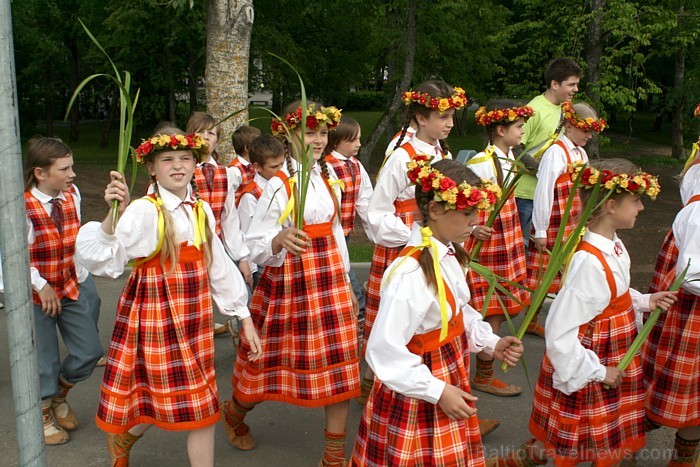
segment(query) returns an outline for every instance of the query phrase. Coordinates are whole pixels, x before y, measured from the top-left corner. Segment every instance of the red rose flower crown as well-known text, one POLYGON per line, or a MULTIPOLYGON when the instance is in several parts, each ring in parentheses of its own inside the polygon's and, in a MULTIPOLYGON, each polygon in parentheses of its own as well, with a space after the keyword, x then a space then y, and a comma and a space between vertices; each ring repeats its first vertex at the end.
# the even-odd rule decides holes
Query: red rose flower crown
POLYGON ((185 135, 181 134, 168 135, 164 134, 158 134, 148 139, 142 140, 142 142, 134 151, 137 163, 143 163, 146 157, 157 152, 170 151, 187 150, 191 151, 198 162, 202 162, 208 153, 208 142, 203 138, 198 135, 194 134, 185 135))
POLYGON ((527 106, 497 109, 487 112, 486 107, 482 106, 475 112, 475 118, 477 125, 486 126, 493 124, 512 122, 520 118, 528 119, 534 115, 534 108, 527 106))
POLYGON ((453 180, 434 168, 431 164, 433 157, 425 154, 415 154, 407 164, 409 180, 424 192, 434 192, 434 201, 444 203, 446 209, 464 210, 470 208, 474 208, 485 211, 492 211, 502 195, 500 187, 496 184, 484 178, 479 186, 472 186, 465 182, 458 184, 453 180))
MULTIPOLYGON (((333 106, 325 107, 320 105, 318 110, 312 105, 306 109, 306 127, 315 131, 319 126, 324 126, 330 130, 335 129, 341 121, 342 111, 333 106)), ((289 114, 282 119, 273 118, 271 124, 271 131, 274 136, 286 136, 287 131, 292 132, 302 124, 302 110, 300 106, 296 111, 289 114)))
POLYGON ((618 193, 625 191, 634 195, 647 195, 650 199, 655 200, 660 191, 660 187, 657 177, 642 171, 632 174, 622 173, 616 174, 608 170, 600 170, 586 165, 581 161, 576 161, 568 166, 568 172, 573 183, 580 179, 580 185, 587 189, 590 189, 600 182, 601 186, 608 190, 614 190, 618 193))

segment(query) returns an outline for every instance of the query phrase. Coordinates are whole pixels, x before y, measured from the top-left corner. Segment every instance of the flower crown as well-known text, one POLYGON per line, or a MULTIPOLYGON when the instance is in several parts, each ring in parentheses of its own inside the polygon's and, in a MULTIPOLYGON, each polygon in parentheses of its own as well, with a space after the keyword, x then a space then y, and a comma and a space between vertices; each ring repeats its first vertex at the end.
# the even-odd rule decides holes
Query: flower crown
POLYGON ((568 172, 573 182, 580 179, 580 184, 587 189, 591 188, 600 182, 603 187, 608 190, 615 190, 615 192, 620 193, 624 190, 631 194, 642 195, 646 194, 650 199, 655 200, 660 191, 660 187, 657 177, 641 171, 641 170, 634 174, 629 174, 625 173, 615 174, 608 170, 600 170, 586 165, 581 161, 576 161, 568 166, 568 172))
POLYGON ((159 134, 145 140, 134 150, 137 163, 143 163, 145 157, 156 152, 169 151, 188 150, 192 152, 198 162, 203 161, 207 154, 209 145, 207 141, 199 135, 193 134, 186 135, 180 134, 169 135, 165 134, 159 134))
POLYGON ((465 182, 458 184, 434 168, 431 164, 433 157, 425 154, 415 154, 407 164, 408 171, 407 175, 410 181, 424 192, 434 191, 434 201, 439 202, 444 202, 446 209, 462 210, 473 207, 485 211, 491 211, 501 196, 501 190, 498 185, 483 178, 481 186, 472 186, 465 182))
POLYGON ((605 119, 598 119, 598 120, 591 118, 582 119, 577 116, 572 103, 570 102, 564 102, 562 105, 562 111, 566 120, 574 126, 584 131, 593 131, 600 134, 607 126, 607 123, 605 119))
MULTIPOLYGON (((307 107, 306 116, 306 127, 310 129, 314 130, 320 125, 325 125, 330 131, 336 128, 340 122, 342 114, 340 110, 333 106, 328 107, 320 106, 320 110, 315 110, 314 104, 307 107)), ((287 134, 287 131, 292 131, 300 126, 302 121, 302 110, 300 106, 296 111, 289 114, 283 119, 272 118, 271 129, 273 136, 283 136, 287 134)))
POLYGON ((696 118, 700 118, 700 104, 699 102, 695 108, 694 113, 694 117, 696 118))
POLYGON ((528 119, 534 115, 533 107, 527 106, 498 109, 486 112, 486 107, 482 106, 477 111, 475 114, 475 120, 478 125, 486 126, 503 122, 512 122, 520 118, 528 119))
POLYGON ((463 88, 455 87, 454 90, 454 94, 450 97, 432 97, 428 92, 422 93, 410 90, 402 93, 402 98, 405 104, 417 103, 433 110, 438 110, 441 114, 450 109, 460 109, 466 106, 468 102, 468 98, 463 88))

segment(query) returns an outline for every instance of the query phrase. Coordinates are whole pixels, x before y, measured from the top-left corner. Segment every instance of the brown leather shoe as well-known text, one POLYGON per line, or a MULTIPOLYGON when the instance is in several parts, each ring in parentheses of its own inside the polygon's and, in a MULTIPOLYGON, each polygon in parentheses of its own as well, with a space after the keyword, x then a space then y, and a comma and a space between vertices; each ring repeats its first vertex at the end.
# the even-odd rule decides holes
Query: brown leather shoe
POLYGON ((519 386, 508 384, 494 377, 485 380, 474 377, 471 382, 471 387, 472 389, 487 393, 501 397, 512 397, 521 394, 522 390, 519 386))
POLYGON ((482 438, 486 436, 492 432, 501 425, 499 419, 479 419, 479 428, 480 434, 482 438))
POLYGON ((59 445, 67 443, 70 439, 69 435, 62 427, 57 424, 51 407, 52 403, 51 399, 47 399, 41 401, 42 407, 42 412, 44 431, 44 439, 46 445, 59 445))
POLYGON ((59 394, 51 399, 51 407, 56 423, 65 430, 74 430, 78 425, 78 421, 77 417, 67 402, 66 399, 68 392, 74 387, 74 383, 70 383, 61 376, 59 376, 58 387, 59 385, 59 394))
POLYGON ((127 432, 120 434, 107 434, 107 445, 110 458, 110 467, 128 467, 129 463, 129 458, 131 450, 134 444, 140 439, 142 435, 137 436, 132 434, 127 431, 127 432))
POLYGON ((226 412, 232 410, 229 406, 232 402, 231 400, 227 400, 221 403, 221 408, 222 414, 221 419, 224 429, 229 440, 232 445, 241 450, 247 451, 255 448, 256 444, 249 428, 245 423, 240 424, 245 428, 245 433, 241 435, 237 434, 236 431, 241 426, 234 427, 230 424, 226 416, 226 412))

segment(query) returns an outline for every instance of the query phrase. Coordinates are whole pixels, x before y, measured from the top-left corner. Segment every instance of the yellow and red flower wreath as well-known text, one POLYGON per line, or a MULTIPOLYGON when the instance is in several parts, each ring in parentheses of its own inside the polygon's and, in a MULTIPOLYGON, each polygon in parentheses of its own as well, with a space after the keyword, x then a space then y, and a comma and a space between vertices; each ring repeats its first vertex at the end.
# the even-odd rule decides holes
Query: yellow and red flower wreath
POLYGON ((415 103, 426 107, 433 110, 438 110, 441 114, 450 109, 458 110, 468 105, 468 98, 464 90, 459 87, 454 87, 454 94, 450 97, 433 97, 428 93, 421 93, 410 90, 402 93, 402 98, 405 104, 408 105, 415 103))
POLYGON ((607 190, 614 190, 618 193, 625 191, 631 194, 642 195, 647 195, 650 199, 655 200, 660 191, 660 186, 657 177, 642 171, 632 174, 622 173, 616 174, 608 170, 600 170, 586 165, 581 161, 576 161, 568 166, 568 172, 573 182, 580 179, 580 184, 585 188, 592 188, 598 183, 607 190))
POLYGON ((598 133, 602 132, 607 127, 607 123, 605 119, 598 119, 598 120, 591 118, 582 119, 578 117, 571 102, 564 102, 562 105, 562 111, 566 120, 574 126, 584 131, 592 131, 598 133))

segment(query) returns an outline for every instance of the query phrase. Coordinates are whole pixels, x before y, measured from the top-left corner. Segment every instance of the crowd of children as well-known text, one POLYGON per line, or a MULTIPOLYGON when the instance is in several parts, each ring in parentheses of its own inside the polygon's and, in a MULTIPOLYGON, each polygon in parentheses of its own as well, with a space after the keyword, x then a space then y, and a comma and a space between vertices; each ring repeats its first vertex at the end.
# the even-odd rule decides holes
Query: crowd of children
POLYGON ((216 118, 195 111, 184 133, 171 123, 159 124, 157 131, 134 150, 151 179, 147 194, 132 201, 122 174, 112 171, 103 199, 112 209, 103 221, 80 225, 80 193, 75 185, 71 148, 53 138, 33 138, 27 145, 25 198, 46 445, 69 441, 69 432, 79 424, 67 401, 68 392, 78 382, 88 378, 103 353, 97 330, 100 303, 91 274, 119 278, 128 264, 132 267, 119 301, 96 413, 96 425, 106 432, 111 466, 128 466, 131 448, 153 425, 163 430, 188 431, 187 452, 191 465, 214 466, 214 424, 221 419, 227 438, 238 450, 257 447, 246 417, 265 400, 325 409, 324 447, 318 466, 616 464, 634 459, 634 453, 645 445, 645 432, 663 425, 677 430, 672 466, 693 465, 700 437, 699 317, 696 315, 700 261, 691 261, 680 292, 667 291, 689 260, 699 258, 700 156, 689 161, 681 180, 682 206, 660 251, 650 295, 630 289, 630 258, 616 231, 632 228, 643 206, 641 196, 657 197, 658 181, 626 160, 589 161, 584 147, 606 124, 588 104, 571 104, 583 71, 572 59, 553 59, 545 73, 547 91, 527 104, 496 98, 476 111, 476 122, 486 129, 487 147, 464 164, 453 161, 446 141, 454 124, 455 112, 470 105, 464 89, 431 79, 402 94, 406 105, 401 131, 391 140, 374 185, 357 157, 361 147, 359 123, 337 109, 310 101, 289 103, 267 134, 246 125, 231 136, 236 156, 227 168, 220 164, 216 148, 222 136, 216 118), (536 316, 527 331, 546 339, 529 428, 534 438, 507 457, 486 459, 481 439, 500 422, 478 418, 473 389, 498 396, 518 396, 523 389, 495 377, 494 358, 515 367, 526 349, 517 337, 498 337, 503 323, 516 317, 529 305, 531 291, 539 287, 557 241, 565 241, 573 232, 586 205, 596 205, 564 274, 557 274, 548 290, 555 295, 543 328, 536 316), (214 366, 215 310, 233 319, 226 328, 238 334, 231 398, 220 398, 214 366), (368 281, 363 288, 350 265, 348 242, 359 224, 375 246, 368 281), (664 310, 639 355, 623 370, 617 368, 642 324, 656 306, 664 310), (353 398, 364 406, 357 435, 347 426, 353 398), (69 353, 62 362, 58 352, 58 329, 69 353), (497 287, 479 272, 481 266, 495 275, 497 287), (346 439, 355 440, 350 461, 346 460, 346 439), (476 353, 476 372, 470 377, 470 353, 476 353))

